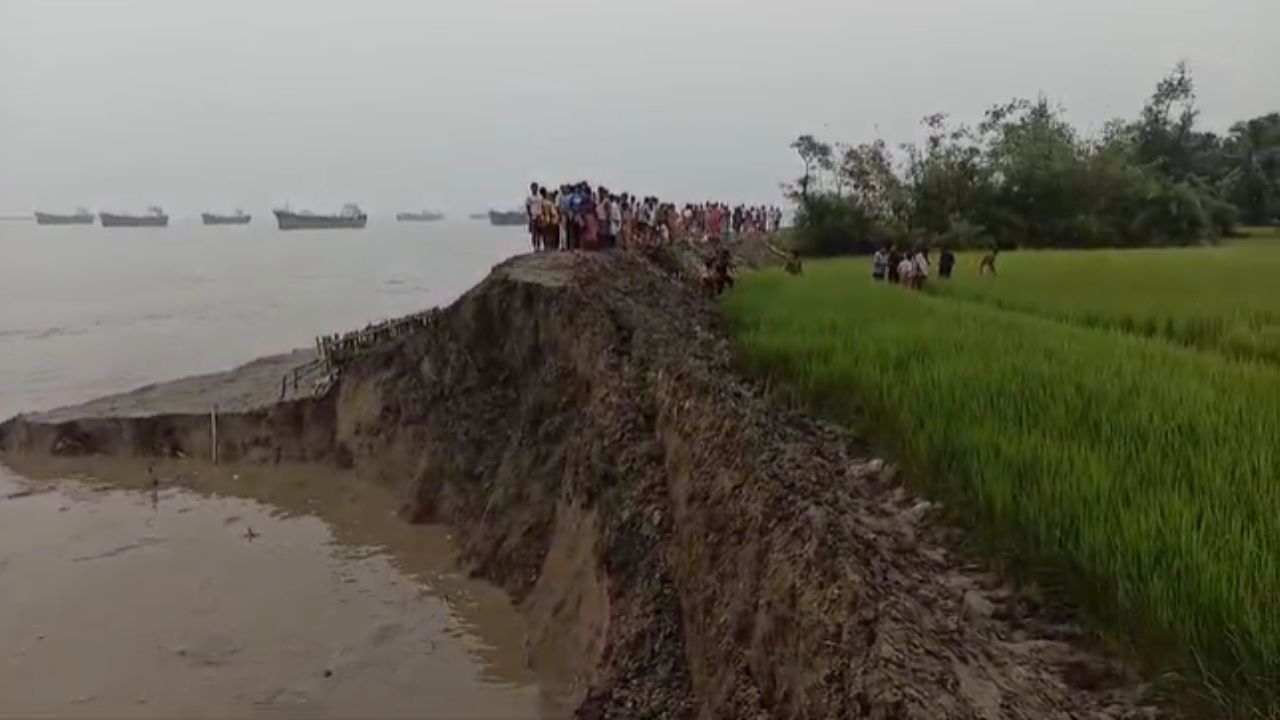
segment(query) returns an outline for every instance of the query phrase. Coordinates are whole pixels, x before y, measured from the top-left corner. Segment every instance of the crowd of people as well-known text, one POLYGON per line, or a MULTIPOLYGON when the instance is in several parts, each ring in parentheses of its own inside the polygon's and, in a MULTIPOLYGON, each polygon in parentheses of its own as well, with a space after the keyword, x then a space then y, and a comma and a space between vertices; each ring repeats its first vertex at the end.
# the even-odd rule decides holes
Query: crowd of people
MULTIPOLYGON (((895 244, 877 249, 872 258, 872 276, 874 280, 902 285, 909 288, 919 290, 923 288, 930 275, 932 268, 929 248, 920 246, 901 251, 895 244)), ((952 277, 956 262, 956 256, 949 248, 943 247, 940 253, 937 270, 939 278, 946 280, 952 277)), ((995 275, 998 250, 993 250, 982 258, 979 267, 979 275, 995 275)))
POLYGON ((551 188, 534 182, 524 204, 534 251, 596 250, 616 247, 653 246, 681 239, 699 241, 727 239, 730 235, 777 231, 781 226, 782 212, 779 208, 764 206, 731 206, 717 202, 678 205, 652 196, 641 197, 627 193, 615 193, 602 186, 593 188, 589 183, 582 182, 551 188))
MULTIPOLYGON (((896 245, 879 248, 872 257, 872 276, 874 280, 887 282, 918 290, 923 288, 931 273, 932 265, 927 247, 919 246, 901 251, 896 245)), ((955 263, 955 255, 948 249, 943 249, 939 258, 938 275, 945 279, 950 277, 955 263)))
MULTIPOLYGON (((733 284, 731 255, 720 243, 736 235, 778 232, 784 215, 779 207, 731 205, 712 201, 679 205, 656 197, 611 192, 608 188, 581 182, 552 187, 531 183, 525 207, 532 247, 536 251, 588 251, 615 248, 653 249, 678 240, 713 245, 713 251, 707 255, 700 282, 709 292, 718 293, 733 284)), ((935 270, 928 246, 920 245, 904 248, 892 244, 878 249, 872 257, 872 279, 921 291, 935 270)), ((941 248, 936 269, 938 278, 951 279, 957 257, 948 247, 941 248)), ((784 254, 775 250, 785 261, 785 271, 797 275, 804 273, 797 253, 784 254)), ((982 257, 978 273, 995 275, 996 250, 982 257)))

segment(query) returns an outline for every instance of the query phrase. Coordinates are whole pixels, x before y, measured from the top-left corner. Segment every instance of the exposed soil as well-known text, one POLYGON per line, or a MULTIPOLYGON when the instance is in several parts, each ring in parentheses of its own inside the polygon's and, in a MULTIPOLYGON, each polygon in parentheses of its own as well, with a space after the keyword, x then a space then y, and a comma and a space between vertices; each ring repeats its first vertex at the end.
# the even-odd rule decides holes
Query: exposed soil
MULTIPOLYGON (((775 407, 733 369, 730 343, 712 304, 674 276, 698 266, 688 254, 645 259, 620 253, 527 255, 504 264, 421 331, 379 347, 352 365, 327 396, 226 417, 219 429, 219 454, 250 461, 320 459, 355 468, 405 493, 408 519, 452 524, 470 568, 505 588, 530 619, 530 660, 553 668, 579 717, 1137 718, 1161 715, 1143 700, 1145 689, 1114 664, 1080 649, 1080 630, 1045 615, 957 552, 957 536, 938 521, 936 508, 906 490, 896 472, 833 428, 775 407)), ((208 452, 208 416, 179 414, 140 420, 101 418, 42 424, 25 418, 0 427, 0 446, 14 452, 161 454, 208 452)))

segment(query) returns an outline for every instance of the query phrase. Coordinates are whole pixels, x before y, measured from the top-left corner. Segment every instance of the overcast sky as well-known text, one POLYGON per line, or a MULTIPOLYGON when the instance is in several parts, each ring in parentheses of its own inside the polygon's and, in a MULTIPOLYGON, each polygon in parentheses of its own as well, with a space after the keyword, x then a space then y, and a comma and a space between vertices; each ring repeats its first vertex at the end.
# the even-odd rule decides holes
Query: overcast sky
POLYGON ((1214 127, 1280 108, 1280 0, 71 0, 0 0, 0 212, 75 207, 139 209, 156 202, 178 215, 239 206, 261 212, 279 203, 323 209, 354 199, 373 212, 429 206, 459 212, 517 203, 530 179, 588 178, 615 187, 683 199, 776 200, 779 184, 800 171, 787 144, 802 131, 853 142, 880 137, 895 143, 915 137, 920 116, 939 110, 970 120, 993 101, 1042 93, 1066 105, 1077 125, 1094 130, 1109 117, 1135 114, 1159 77, 1181 58, 1191 62, 1205 124, 1214 127))

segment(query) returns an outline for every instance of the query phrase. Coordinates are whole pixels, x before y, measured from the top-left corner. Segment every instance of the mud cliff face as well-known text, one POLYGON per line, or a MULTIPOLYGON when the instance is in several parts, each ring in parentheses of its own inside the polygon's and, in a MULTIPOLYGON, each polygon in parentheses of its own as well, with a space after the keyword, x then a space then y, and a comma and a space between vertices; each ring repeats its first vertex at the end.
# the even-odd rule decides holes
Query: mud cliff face
MULTIPOLYGON (((239 415, 219 434, 221 452, 249 460, 320 459, 350 465, 403 489, 407 519, 452 524, 470 569, 506 588, 529 617, 529 656, 584 718, 691 717, 1045 718, 1150 716, 1139 702, 1141 688, 1069 643, 1079 630, 1044 620, 992 578, 947 550, 956 538, 933 521, 930 505, 909 494, 880 461, 860 456, 836 431, 773 407, 733 371, 730 345, 711 304, 673 276, 690 258, 670 256, 655 262, 618 253, 534 255, 511 260, 420 331, 378 348, 355 362, 326 397, 239 415)), ((86 452, 167 452, 182 442, 193 453, 208 427, 185 415, 102 427, 11 423, 2 431, 7 448, 86 452)))
POLYGON ((339 391, 336 442, 360 464, 387 465, 389 482, 407 478, 410 518, 453 523, 473 570, 505 586, 530 615, 533 659, 569 658, 554 669, 582 717, 1060 717, 1136 715, 1134 690, 1107 666, 1060 642, 1077 631, 1038 621, 991 579, 942 549, 955 539, 929 521, 929 507, 900 487, 879 461, 850 456, 849 444, 831 430, 770 407, 732 368, 731 349, 711 304, 669 274, 672 267, 617 255, 554 255, 519 257, 441 314, 431 328, 367 358, 347 375, 339 391))

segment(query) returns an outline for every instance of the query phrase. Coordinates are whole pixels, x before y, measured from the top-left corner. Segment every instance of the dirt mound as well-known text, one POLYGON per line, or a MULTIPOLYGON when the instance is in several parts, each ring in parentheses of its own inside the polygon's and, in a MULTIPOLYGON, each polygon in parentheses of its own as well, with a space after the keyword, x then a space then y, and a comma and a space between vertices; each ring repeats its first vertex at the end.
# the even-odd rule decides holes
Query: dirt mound
POLYGON ((524 256, 501 267, 424 331, 368 358, 344 380, 338 407, 365 407, 368 413, 343 418, 335 438, 362 464, 399 454, 411 465, 411 517, 456 525, 475 571, 503 585, 538 618, 573 662, 562 670, 565 689, 578 695, 581 717, 1137 717, 1137 690, 1118 670, 1064 643, 1079 631, 1037 619, 992 578, 944 549, 956 541, 931 521, 932 508, 905 491, 880 461, 855 456, 845 438, 800 416, 779 413, 733 372, 729 344, 711 305, 656 264, 617 254, 524 256))
MULTIPOLYGON (((903 488, 894 471, 831 428, 773 406, 733 371, 730 344, 711 303, 674 275, 697 268, 698 258, 675 253, 648 260, 621 253, 528 255, 510 261, 419 331, 376 349, 350 365, 329 395, 244 417, 242 432, 220 431, 220 452, 248 459, 320 457, 378 476, 406 492, 406 517, 452 524, 471 569, 508 589, 530 619, 530 657, 585 718, 685 717, 1056 718, 1156 716, 1141 704, 1143 688, 1111 664, 1077 649, 1078 629, 1051 619, 950 550, 958 540, 934 519, 935 509, 903 488)), ((9 426, 5 443, 51 448, 66 429, 9 426)), ((165 431, 131 432, 152 445, 80 438, 80 448, 150 451, 165 431)), ((199 422, 187 417, 188 434, 198 443, 199 422)))

